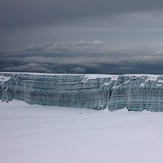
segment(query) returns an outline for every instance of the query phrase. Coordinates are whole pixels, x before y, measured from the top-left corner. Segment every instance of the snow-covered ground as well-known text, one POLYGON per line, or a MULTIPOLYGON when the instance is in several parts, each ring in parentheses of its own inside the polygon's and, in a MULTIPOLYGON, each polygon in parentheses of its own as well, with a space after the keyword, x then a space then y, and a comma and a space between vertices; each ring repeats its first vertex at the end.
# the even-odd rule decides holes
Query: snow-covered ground
POLYGON ((17 101, 13 101, 9 103, 0 102, 0 163, 163 163, 163 113, 139 112, 129 112, 125 110, 112 112, 106 111, 98 111, 86 109, 60 108, 59 107, 30 105, 17 101))

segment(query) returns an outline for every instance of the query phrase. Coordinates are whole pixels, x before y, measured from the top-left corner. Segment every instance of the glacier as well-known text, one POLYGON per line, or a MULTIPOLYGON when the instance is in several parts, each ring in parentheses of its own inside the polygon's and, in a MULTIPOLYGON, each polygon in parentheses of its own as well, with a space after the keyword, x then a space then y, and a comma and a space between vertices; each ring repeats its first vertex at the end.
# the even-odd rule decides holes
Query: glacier
POLYGON ((126 108, 130 111, 142 111, 144 110, 156 112, 163 112, 163 75, 134 74, 114 75, 92 74, 52 74, 30 73, 18 73, 0 72, 0 100, 7 102, 14 100, 20 100, 25 102, 29 104, 34 104, 55 106, 68 107, 83 108, 87 108, 99 110, 106 109, 113 111, 126 108))

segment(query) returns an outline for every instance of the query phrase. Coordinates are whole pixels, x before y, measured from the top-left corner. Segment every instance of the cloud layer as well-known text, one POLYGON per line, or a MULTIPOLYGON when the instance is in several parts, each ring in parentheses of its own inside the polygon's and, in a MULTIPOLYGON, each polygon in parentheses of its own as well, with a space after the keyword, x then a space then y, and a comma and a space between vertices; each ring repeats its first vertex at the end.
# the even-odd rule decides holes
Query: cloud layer
POLYGON ((90 1, 84 0, 45 0, 47 1, 41 0, 0 0, 0 12, 1 10, 0 19, 0 29, 15 28, 24 28, 43 25, 47 25, 59 23, 62 23, 66 21, 75 20, 83 18, 87 18, 106 15, 109 16, 126 13, 132 12, 151 11, 162 11, 163 6, 163 2, 160 0, 154 0, 156 1, 150 0, 112 0, 88 0, 90 1))
POLYGON ((118 74, 131 73, 151 73, 158 74, 163 73, 163 53, 158 51, 154 52, 150 48, 144 47, 146 48, 119 47, 117 48, 109 47, 103 42, 97 40, 95 41, 89 41, 67 42, 60 42, 48 43, 41 45, 31 45, 24 49, 21 49, 4 53, 4 52, 1 53, 0 68, 1 71, 16 71, 37 72, 60 73, 114 73, 118 74))
POLYGON ((0 0, 0 71, 18 71, 66 73, 146 73, 163 73, 163 68, 162 64, 163 60, 163 49, 162 45, 163 41, 163 1, 161 0, 77 0, 0 0))

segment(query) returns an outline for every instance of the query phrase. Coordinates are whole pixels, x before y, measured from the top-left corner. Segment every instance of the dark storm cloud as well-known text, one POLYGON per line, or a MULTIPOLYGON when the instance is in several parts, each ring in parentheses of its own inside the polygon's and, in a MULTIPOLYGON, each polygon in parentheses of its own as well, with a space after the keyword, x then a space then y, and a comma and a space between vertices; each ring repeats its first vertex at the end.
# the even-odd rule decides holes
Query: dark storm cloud
POLYGON ((101 41, 96 40, 94 41, 88 41, 82 40, 84 41, 68 42, 55 42, 43 44, 35 44, 28 46, 25 50, 25 51, 29 50, 27 51, 34 51, 38 52, 38 51, 42 52, 43 51, 48 52, 52 51, 50 52, 75 52, 80 53, 80 50, 83 54, 83 51, 87 52, 91 51, 91 53, 95 51, 97 51, 101 49, 103 49, 104 43, 101 41))
POLYGON ((146 73, 163 74, 163 57, 162 53, 152 51, 151 49, 147 50, 147 48, 143 48, 122 47, 114 48, 106 46, 103 42, 99 41, 80 41, 76 42, 63 42, 57 43, 57 42, 40 45, 33 45, 26 48, 13 51, 7 52, 7 55, 1 52, 0 71, 18 71, 35 72, 58 73, 109 73, 114 74, 137 73, 146 73))
POLYGON ((163 0, 0 0, 0 71, 21 71, 36 72, 69 73, 114 73, 118 74, 125 73, 146 73, 163 74, 163 49, 162 45, 163 39, 163 10, 163 0), (77 41, 79 40, 97 40, 95 41, 77 41))
POLYGON ((163 0, 0 0, 0 28, 2 29, 25 28, 37 26, 48 25, 55 25, 61 23, 68 22, 72 20, 76 20, 80 21, 80 18, 86 18, 102 16, 106 15, 109 16, 131 12, 161 11, 163 8, 163 0))

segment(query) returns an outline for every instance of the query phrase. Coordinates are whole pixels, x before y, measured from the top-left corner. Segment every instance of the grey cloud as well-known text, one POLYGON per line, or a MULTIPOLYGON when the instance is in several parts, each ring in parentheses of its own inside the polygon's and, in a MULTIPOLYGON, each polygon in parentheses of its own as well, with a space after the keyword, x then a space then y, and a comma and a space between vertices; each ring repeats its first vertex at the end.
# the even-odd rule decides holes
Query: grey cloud
POLYGON ((0 12, 1 10, 0 19, 0 29, 15 28, 22 28, 54 24, 69 22, 71 20, 79 20, 82 18, 86 18, 106 15, 111 16, 117 14, 132 12, 147 11, 161 11, 163 7, 163 2, 160 0, 154 0, 156 1, 150 0, 112 0, 88 0, 90 1, 84 0, 45 0, 47 1, 41 0, 4 0, 0 0, 0 12))
POLYGON ((161 63, 159 64, 163 63, 163 53, 162 55, 158 55, 152 54, 154 55, 147 55, 137 56, 133 56, 129 58, 128 57, 128 61, 132 62, 130 63, 136 63, 134 62, 142 64, 145 63, 146 65, 146 63, 150 64, 154 64, 161 63))
POLYGON ((24 72, 23 71, 29 72, 27 71, 32 72, 46 72, 46 73, 51 71, 47 68, 42 65, 44 64, 39 65, 41 64, 32 63, 28 63, 28 64, 21 65, 17 65, 16 67, 16 65, 11 67, 9 66, 10 67, 6 67, 5 66, 4 71, 17 71, 22 72, 20 71, 24 72))
POLYGON ((28 46, 25 50, 27 51, 34 52, 34 51, 39 52, 37 51, 46 52, 78 52, 76 53, 83 52, 91 52, 91 53, 95 51, 99 51, 102 47, 103 49, 104 44, 103 42, 98 40, 92 41, 88 41, 82 40, 84 41, 68 42, 55 42, 43 44, 36 44, 28 46))
POLYGON ((75 67, 69 70, 71 71, 69 72, 74 73, 78 73, 76 74, 80 73, 79 74, 83 73, 87 73, 87 72, 86 68, 80 67, 75 67))
MULTIPOLYGON (((52 43, 52 48, 47 44, 49 46, 44 46, 43 45, 44 49, 36 48, 36 46, 30 46, 30 53, 28 48, 12 53, 10 57, 4 55, 0 61, 0 71, 16 71, 37 72, 60 73, 114 73, 118 74, 125 73, 153 73, 157 74, 159 73, 163 73, 163 68, 162 64, 163 60, 163 53, 150 51, 150 47, 146 53, 145 48, 133 48, 123 47, 119 48, 107 47, 102 43, 101 49, 97 53, 91 52, 93 53, 86 53, 85 46, 87 50, 89 43, 91 48, 94 47, 94 42, 89 42, 87 45, 85 41, 83 45, 80 41, 76 43, 65 43, 66 50, 59 54, 58 53, 60 46, 55 47, 52 43), (77 49, 76 48, 76 44, 81 49, 79 53, 73 54, 73 48, 77 49), (50 49, 49 51, 46 49, 50 49)), ((101 44, 100 41, 96 41, 95 44, 98 42, 101 44)), ((54 44, 60 45, 58 42, 54 44)))
POLYGON ((13 51, 8 51, 5 53, 1 52, 0 71, 16 71, 37 72, 60 73, 114 73, 118 74, 125 73, 163 73, 163 68, 162 64, 163 60, 163 54, 161 49, 155 50, 150 47, 130 47, 126 46, 118 47, 107 46, 104 42, 98 41, 78 41, 76 42, 59 42, 49 43, 37 45, 31 45, 26 48, 13 51))
POLYGON ((44 67, 44 65, 43 64, 29 63, 27 64, 21 65, 15 66, 17 65, 10 67, 11 66, 7 67, 6 68, 5 66, 4 71, 13 71, 24 72, 22 71, 29 72, 45 72, 46 73, 51 72, 48 68, 44 67))
POLYGON ((0 54, 2 56, 9 56, 11 57, 15 55, 13 54, 19 55, 24 57, 33 56, 31 57, 40 56, 47 54, 47 58, 50 54, 54 57, 60 57, 63 55, 62 54, 68 57, 74 55, 76 55, 75 56, 80 54, 82 58, 82 56, 87 55, 91 56, 91 54, 95 55, 99 54, 99 56, 105 54, 115 54, 113 55, 119 54, 140 55, 143 53, 143 55, 148 55, 153 54, 156 52, 163 53, 163 48, 158 46, 154 47, 150 46, 138 45, 131 46, 127 45, 120 45, 112 46, 98 40, 92 41, 88 41, 82 40, 84 41, 64 42, 54 42, 42 44, 34 44, 30 45, 25 48, 21 48, 16 50, 10 51, 2 51, 0 54))
POLYGON ((163 39, 162 35, 163 17, 163 0, 74 0, 0 0, 0 71, 21 71, 67 73, 152 73, 163 73, 163 49, 162 45, 163 39), (88 40, 96 40, 94 41, 86 41, 88 40), (31 43, 33 45, 26 46, 31 43))
POLYGON ((66 42, 58 42, 50 43, 35 45, 31 45, 26 48, 13 51, 1 52, 0 54, 1 58, 1 62, 5 63, 6 62, 12 62, 16 64, 16 62, 26 63, 25 64, 34 62, 35 63, 57 64, 58 65, 67 64, 71 65, 72 64, 78 64, 82 63, 83 65, 88 64, 108 63, 112 63, 116 64, 126 62, 131 63, 136 62, 143 63, 147 63, 145 62, 151 63, 156 62, 154 63, 162 62, 163 60, 163 49, 161 49, 155 50, 152 46, 152 48, 147 46, 143 47, 144 46, 140 47, 136 46, 135 47, 129 46, 121 46, 115 47, 109 46, 103 42, 101 41, 95 40, 97 41, 88 41, 66 42))
MULTIPOLYGON (((150 10, 147 6, 150 4, 146 4, 148 11, 144 10, 140 11, 136 10, 132 10, 131 12, 125 12, 119 13, 121 10, 111 14, 105 13, 107 14, 102 15, 98 13, 95 14, 90 17, 89 15, 84 18, 81 14, 81 18, 76 15, 78 14, 74 14, 75 18, 71 22, 71 17, 69 18, 61 19, 59 14, 57 18, 64 23, 58 23, 55 18, 55 14, 51 16, 52 21, 46 22, 48 18, 45 20, 40 14, 40 20, 39 18, 32 23, 25 19, 20 18, 18 23, 16 23, 17 28, 11 25, 16 22, 13 17, 11 21, 10 19, 6 19, 6 23, 0 22, 0 27, 9 22, 11 23, 10 30, 7 30, 7 27, 0 30, 0 49, 11 48, 16 48, 25 47, 29 44, 41 44, 34 48, 40 48, 40 50, 43 43, 50 42, 55 42, 61 41, 62 43, 67 41, 88 40, 101 40, 117 47, 121 46, 124 44, 129 45, 133 45, 140 44, 138 45, 146 44, 149 46, 155 44, 156 48, 159 44, 160 48, 162 45, 162 38, 163 14, 162 10, 150 10), (23 20, 26 24, 20 30, 19 23, 23 24, 23 20), (38 20, 42 24, 37 23, 38 20), (29 28, 29 24, 31 28, 29 28)), ((123 6, 122 1, 118 1, 117 5, 123 6)), ((31 17, 30 21, 33 19, 32 12, 28 12, 31 17)), ((1 21, 1 17, 6 17, 0 14, 0 21, 1 21)), ((52 48, 52 45, 48 44, 47 46, 52 48)), ((23 12, 19 15, 23 17, 23 12)), ((117 6, 112 7, 116 10, 117 6)), ((111 12, 109 8, 107 12, 111 12)), ((125 1, 126 6, 127 5, 127 1, 125 1)), ((97 7, 93 5, 92 8, 97 7)), ((28 1, 24 2, 28 4, 28 1)), ((153 3, 157 3, 154 0, 153 3)), ((60 46, 55 44, 54 46, 60 46)), ((62 50, 65 51, 64 47, 62 50)), ((4 11, 0 10, 2 13, 4 11)), ((9 14, 13 11, 10 11, 9 14)), ((65 8, 67 7, 65 4, 65 8)), ((129 8, 131 6, 127 6, 129 8)), ((155 7, 155 5, 152 6, 155 7)), ((46 11, 46 5, 45 8, 46 11)))

